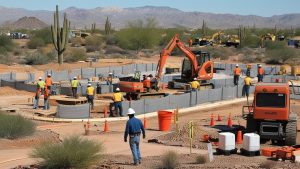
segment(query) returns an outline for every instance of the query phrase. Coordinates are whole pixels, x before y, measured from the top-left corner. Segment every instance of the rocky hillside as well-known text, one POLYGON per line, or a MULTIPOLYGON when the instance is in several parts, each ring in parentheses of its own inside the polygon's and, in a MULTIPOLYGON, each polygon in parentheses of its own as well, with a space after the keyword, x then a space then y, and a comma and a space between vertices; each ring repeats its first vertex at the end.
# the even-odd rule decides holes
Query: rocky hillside
POLYGON ((40 20, 35 17, 25 17, 27 16, 23 17, 14 22, 9 22, 9 21, 4 23, 3 26, 10 29, 27 29, 31 30, 44 28, 48 26, 47 24, 40 20))
MULTIPOLYGON (((185 12, 177 9, 166 7, 162 7, 144 6, 146 7, 128 8, 105 8, 99 7, 92 9, 81 9, 73 7, 68 8, 62 11, 67 13, 69 19, 72 27, 81 28, 85 27, 90 28, 92 23, 96 22, 97 26, 103 28, 107 16, 111 18, 112 26, 116 29, 124 28, 129 21, 140 19, 143 20, 150 17, 155 18, 161 27, 171 27, 182 26, 192 28, 200 28, 204 19, 210 28, 234 28, 240 25, 249 26, 253 26, 254 23, 257 28, 266 27, 273 28, 275 25, 280 28, 300 27, 300 14, 294 14, 278 15, 270 17, 264 17, 253 15, 246 15, 222 14, 204 13, 200 11, 194 12, 185 12)), ((21 17, 26 16, 33 16, 50 25, 52 21, 52 16, 53 12, 44 10, 34 11, 17 8, 12 8, 0 7, 0 24, 2 24, 8 20, 16 20, 21 17)))

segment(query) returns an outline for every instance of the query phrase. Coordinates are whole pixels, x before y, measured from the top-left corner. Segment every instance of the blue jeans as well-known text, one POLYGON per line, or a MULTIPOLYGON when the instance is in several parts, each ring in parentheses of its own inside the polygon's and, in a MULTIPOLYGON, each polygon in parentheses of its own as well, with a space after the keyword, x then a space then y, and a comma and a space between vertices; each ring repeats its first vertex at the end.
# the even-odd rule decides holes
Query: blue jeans
POLYGON ((33 102, 33 109, 38 109, 39 107, 39 97, 35 96, 35 98, 33 102))
POLYGON ((44 110, 49 110, 50 109, 49 98, 47 98, 45 99, 44 97, 44 110))
POLYGON ((140 151, 139 146, 140 140, 140 136, 130 136, 129 141, 130 147, 132 152, 134 163, 137 164, 141 159, 140 151))
POLYGON ((124 116, 123 115, 122 103, 120 102, 114 102, 114 105, 116 113, 120 115, 120 116, 124 116))

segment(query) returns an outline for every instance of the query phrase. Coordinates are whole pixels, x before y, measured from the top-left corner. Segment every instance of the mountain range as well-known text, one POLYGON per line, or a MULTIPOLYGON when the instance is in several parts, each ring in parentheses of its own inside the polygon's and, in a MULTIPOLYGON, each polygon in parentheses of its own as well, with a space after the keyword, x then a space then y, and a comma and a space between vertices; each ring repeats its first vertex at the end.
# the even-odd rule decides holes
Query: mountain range
MULTIPOLYGON (((92 23, 96 23, 96 27, 103 29, 104 27, 106 17, 109 17, 114 29, 120 29, 126 27, 129 21, 140 20, 145 20, 148 18, 155 18, 155 19, 160 27, 168 28, 173 27, 201 28, 203 20, 206 22, 209 28, 236 28, 240 25, 248 26, 252 27, 254 25, 258 28, 274 28, 276 24, 276 27, 281 28, 300 27, 300 13, 292 14, 276 15, 269 17, 265 17, 254 15, 219 14, 199 12, 186 12, 176 9, 168 7, 164 7, 144 6, 145 7, 127 8, 119 8, 115 7, 105 8, 99 7, 92 9, 82 9, 74 7, 70 7, 60 12, 66 12, 68 18, 71 22, 71 28, 90 28, 92 23)), ((23 17, 35 17, 49 25, 53 22, 53 11, 39 10, 29 10, 21 8, 9 8, 0 6, 0 26, 8 22, 11 23, 23 17)))

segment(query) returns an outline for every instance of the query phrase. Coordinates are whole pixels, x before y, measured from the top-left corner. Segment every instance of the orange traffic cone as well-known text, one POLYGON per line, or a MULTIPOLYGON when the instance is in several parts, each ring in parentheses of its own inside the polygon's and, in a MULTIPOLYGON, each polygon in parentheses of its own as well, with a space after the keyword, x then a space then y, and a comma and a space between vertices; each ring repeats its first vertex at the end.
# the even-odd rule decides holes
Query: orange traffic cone
POLYGON ((229 114, 228 123, 228 127, 232 128, 232 122, 231 113, 229 114))
POLYGON ((104 130, 102 131, 107 132, 109 131, 108 124, 107 120, 105 120, 104 126, 104 130))
POLYGON ((144 128, 147 129, 147 120, 145 116, 144 117, 144 128))
POLYGON ((214 117, 213 113, 212 112, 211 117, 210 126, 213 127, 215 126, 214 117))
POLYGON ((218 113, 218 117, 217 121, 222 121, 221 117, 218 113))
POLYGON ((242 132, 240 129, 237 133, 237 142, 235 143, 239 144, 242 144, 242 132))

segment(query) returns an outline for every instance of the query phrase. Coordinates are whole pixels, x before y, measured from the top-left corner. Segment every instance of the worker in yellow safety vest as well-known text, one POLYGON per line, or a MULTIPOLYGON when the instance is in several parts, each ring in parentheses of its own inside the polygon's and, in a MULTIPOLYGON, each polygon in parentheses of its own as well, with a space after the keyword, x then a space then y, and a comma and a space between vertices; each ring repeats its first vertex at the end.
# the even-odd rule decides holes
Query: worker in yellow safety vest
POLYGON ((192 91, 195 91, 200 89, 200 84, 198 80, 197 82, 197 78, 193 78, 195 79, 191 82, 191 87, 192 91))
POLYGON ((123 117, 123 112, 122 105, 123 97, 122 93, 121 93, 119 88, 116 88, 115 92, 114 92, 112 100, 113 100, 113 104, 110 107, 110 116, 114 117, 112 116, 115 116, 113 114, 112 107, 114 107, 117 114, 118 116, 118 114, 123 117))
POLYGON ((249 95, 249 92, 251 84, 251 80, 253 80, 249 77, 251 76, 246 76, 248 77, 245 77, 244 81, 244 85, 243 90, 243 92, 244 90, 243 95, 246 95, 248 99, 249 95))
POLYGON ((79 81, 78 83, 77 77, 74 77, 72 81, 71 82, 72 95, 75 99, 77 96, 77 88, 79 85, 79 81))
POLYGON ((88 85, 86 91, 87 97, 86 95, 88 103, 90 103, 92 111, 93 109, 94 111, 94 98, 95 92, 94 87, 90 84, 92 83, 88 83, 88 85))

